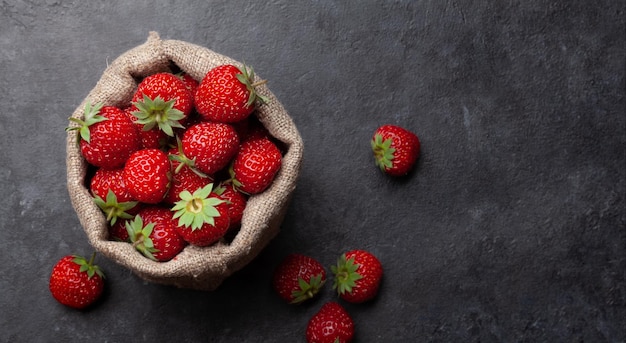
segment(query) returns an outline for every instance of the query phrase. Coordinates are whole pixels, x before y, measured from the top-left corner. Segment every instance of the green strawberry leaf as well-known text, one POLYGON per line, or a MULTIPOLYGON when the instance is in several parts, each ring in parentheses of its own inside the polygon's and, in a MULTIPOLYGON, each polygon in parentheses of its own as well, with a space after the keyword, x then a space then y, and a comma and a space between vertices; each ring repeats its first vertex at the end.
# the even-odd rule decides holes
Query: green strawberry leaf
POLYGON ((142 101, 132 102, 139 110, 132 113, 137 119, 135 123, 143 125, 143 130, 148 131, 156 127, 157 127, 171 137, 174 137, 173 128, 184 128, 179 121, 185 118, 184 113, 174 107, 176 100, 175 98, 165 102, 159 95, 153 99, 144 94, 142 101))
POLYGON ((313 298, 319 291, 325 283, 325 280, 322 280, 323 275, 321 273, 311 277, 308 283, 303 278, 299 278, 298 281, 299 289, 293 291, 292 296, 293 300, 290 302, 293 304, 298 304, 304 302, 305 300, 313 298))
POLYGON ((100 196, 94 195, 93 197, 94 201, 99 208, 105 213, 107 221, 111 223, 109 224, 114 226, 118 218, 127 219, 134 218, 127 211, 135 207, 138 203, 137 201, 122 202, 118 202, 117 198, 113 191, 110 188, 104 201, 100 196))
POLYGON ((241 68, 238 68, 241 73, 236 75, 237 79, 243 84, 245 85, 249 93, 249 97, 246 106, 248 107, 253 105, 257 100, 262 103, 268 103, 270 99, 265 96, 258 94, 256 90, 257 86, 267 83, 267 80, 261 80, 253 83, 255 76, 254 71, 252 67, 248 67, 244 64, 241 68))
POLYGON ((79 130, 79 135, 78 140, 82 139, 89 143, 90 141, 90 132, 89 127, 93 124, 104 121, 109 119, 105 117, 98 114, 104 105, 101 103, 97 103, 92 106, 88 100, 85 105, 83 120, 76 118, 70 116, 69 121, 78 125, 66 127, 66 131, 79 130))
POLYGON ((96 254, 94 251, 91 256, 88 262, 84 257, 76 255, 72 255, 73 257, 73 262, 80 266, 79 271, 87 273, 89 280, 96 274, 102 278, 106 278, 99 266, 93 264, 96 254))
POLYGON ((393 168, 393 163, 395 150, 392 146, 392 139, 390 138, 383 141, 383 136, 377 133, 371 141, 371 147, 374 153, 376 163, 383 171, 388 168, 393 168))
POLYGON ((196 166, 195 159, 190 159, 185 155, 182 147, 182 143, 180 137, 176 136, 178 154, 168 154, 168 159, 179 162, 179 165, 174 169, 174 174, 178 174, 182 168, 186 166, 192 170, 196 174, 201 177, 205 178, 209 178, 210 176, 198 170, 196 166))
POLYGON ((351 293, 353 288, 356 286, 356 281, 360 280, 363 276, 357 272, 357 271, 360 266, 360 264, 355 263, 354 256, 347 260, 345 254, 342 254, 337 261, 337 265, 331 266, 331 270, 335 276, 333 287, 340 295, 346 293, 351 293))
POLYGON ((149 223, 144 226, 143 220, 140 215, 136 215, 132 221, 126 221, 125 226, 129 235, 132 245, 140 252, 145 256, 150 259, 155 261, 157 260, 152 253, 159 252, 159 250, 155 248, 152 239, 149 237, 153 230, 155 225, 154 223, 149 223))

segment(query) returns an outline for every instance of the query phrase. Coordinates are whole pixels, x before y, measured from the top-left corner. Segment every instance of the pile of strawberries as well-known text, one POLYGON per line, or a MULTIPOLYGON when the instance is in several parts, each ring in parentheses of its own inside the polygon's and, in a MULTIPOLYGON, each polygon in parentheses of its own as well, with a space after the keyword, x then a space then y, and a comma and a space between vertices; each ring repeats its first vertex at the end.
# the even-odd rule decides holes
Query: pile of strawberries
POLYGON ((130 103, 123 108, 98 104, 86 104, 83 119, 71 118, 74 123, 68 130, 79 130, 80 152, 93 171, 86 182, 96 204, 102 209, 110 225, 110 239, 127 241, 148 258, 162 262, 175 258, 186 245, 207 246, 214 244, 239 226, 248 196, 262 192, 270 185, 281 166, 282 154, 280 143, 273 139, 253 114, 256 105, 268 100, 256 93, 252 68, 221 65, 210 70, 200 82, 183 73, 162 72, 148 76, 140 81, 130 103))
MULTIPOLYGON (((330 269, 334 278, 332 287, 337 293, 340 299, 350 303, 359 304, 372 300, 377 296, 383 275, 383 266, 377 257, 368 251, 360 249, 355 249, 342 254, 330 269)), ((273 288, 280 297, 290 304, 300 304, 317 296, 327 281, 327 274, 323 265, 315 258, 303 254, 293 253, 282 260, 275 270, 272 281, 273 288)), ((352 341, 354 334, 355 326, 352 318, 346 309, 337 301, 332 300, 325 303, 309 321, 305 333, 307 342, 314 343, 338 342, 345 343, 352 341)))

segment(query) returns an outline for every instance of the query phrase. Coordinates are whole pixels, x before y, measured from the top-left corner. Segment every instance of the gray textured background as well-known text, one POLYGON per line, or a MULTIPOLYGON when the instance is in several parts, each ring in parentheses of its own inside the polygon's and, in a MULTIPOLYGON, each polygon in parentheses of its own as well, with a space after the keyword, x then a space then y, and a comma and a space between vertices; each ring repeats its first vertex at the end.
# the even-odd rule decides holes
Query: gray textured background
POLYGON ((358 342, 452 341, 457 342, 624 342, 626 319, 626 122, 624 96, 625 36, 624 1, 326 1, 261 1, 250 4, 238 1, 41 1, 13 0, 0 3, 0 189, 0 341, 23 342, 80 341, 107 342, 303 342, 306 323, 323 302, 336 298, 327 286, 317 301, 299 307, 285 305, 269 288, 272 269, 289 251, 312 255, 328 266, 346 249, 366 248, 378 255, 387 271, 381 293, 374 303, 346 307, 355 320, 358 342), (91 249, 71 207, 65 184, 65 131, 67 118, 97 81, 109 61, 144 41, 153 29, 163 38, 190 41, 254 66, 293 117, 305 143, 305 158, 297 190, 280 234, 256 260, 209 294, 146 283, 102 256, 99 262, 109 276, 104 300, 87 312, 74 311, 57 304, 46 287, 55 260, 68 253, 90 254, 91 249), (417 132, 423 143, 423 153, 414 173, 400 181, 382 175, 374 166, 368 142, 377 125, 395 123, 417 132))

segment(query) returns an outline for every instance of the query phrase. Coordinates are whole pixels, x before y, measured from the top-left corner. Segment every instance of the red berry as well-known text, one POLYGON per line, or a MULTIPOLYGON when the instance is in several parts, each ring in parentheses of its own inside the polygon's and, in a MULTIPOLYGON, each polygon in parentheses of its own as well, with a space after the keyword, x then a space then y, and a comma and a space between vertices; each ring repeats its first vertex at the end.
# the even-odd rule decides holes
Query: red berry
POLYGON ((180 199, 171 210, 175 211, 174 218, 178 218, 177 232, 189 243, 196 246, 207 246, 216 242, 224 236, 228 230, 230 225, 230 220, 228 214, 228 205, 225 200, 221 199, 218 194, 213 192, 213 183, 201 188, 192 193, 188 191, 184 191, 180 193, 180 199))
POLYGON ((375 158, 376 164, 386 173, 393 176, 401 176, 407 174, 413 167, 420 153, 420 142, 417 136, 413 133, 401 127, 393 125, 383 125, 377 129, 371 141, 371 145, 375 158))
POLYGON ((222 199, 226 200, 229 208, 228 212, 230 220, 230 228, 234 228, 240 225, 243 215, 245 209, 247 204, 247 197, 245 194, 238 191, 233 187, 232 183, 226 183, 221 185, 219 194, 222 199))
POLYGON ((341 298, 352 303, 361 303, 369 300, 373 298, 377 295, 383 274, 382 265, 376 256, 364 250, 353 250, 345 253, 339 258, 336 266, 332 266, 331 269, 335 277, 333 287, 338 293, 341 298))
POLYGON ((84 257, 69 255, 62 258, 53 267, 49 282, 49 288, 54 298, 61 303, 70 307, 78 309, 83 309, 94 303, 102 294, 104 287, 104 275, 98 266, 93 265, 95 253, 88 262, 84 257))
POLYGON ((267 138, 260 138, 246 141, 242 143, 240 149, 233 162, 232 172, 233 182, 237 189, 248 194, 258 194, 265 190, 273 181, 282 164, 282 156, 280 150, 272 141, 267 138))
POLYGON ((123 169, 105 169, 99 168, 95 173, 90 182, 90 188, 95 202, 106 215, 108 220, 112 225, 116 224, 118 218, 127 219, 132 218, 132 214, 135 214, 138 209, 138 202, 136 202, 125 186, 123 178, 123 169))
POLYGON ((208 122, 202 122, 187 129, 182 138, 182 146, 184 154, 189 159, 194 160, 195 166, 202 172, 208 175, 212 175, 227 166, 239 149, 239 138, 234 128, 228 124, 208 122))
POLYGON ((80 145, 81 153, 87 162, 94 166, 109 169, 114 169, 123 166, 128 157, 134 152, 141 148, 141 143, 138 131, 135 126, 125 113, 119 108, 111 106, 104 106, 97 104, 93 106, 87 104, 85 109, 84 120, 73 118, 69 119, 80 126, 67 128, 70 130, 79 130, 80 134, 80 145))
POLYGON ((282 299, 290 303, 295 304, 301 303, 315 296, 324 284, 326 280, 326 271, 320 262, 311 257, 300 254, 290 254, 280 263, 274 272, 272 284, 274 289, 282 299))
POLYGON ((248 140, 264 138, 270 138, 271 136, 268 131, 266 127, 262 124, 256 116, 252 115, 245 120, 232 124, 236 130, 240 138, 240 142, 244 142, 248 140))
POLYGON ((197 110, 201 117, 206 121, 213 121, 227 123, 233 123, 245 119, 252 113, 255 108, 255 102, 257 99, 264 101, 266 100, 255 92, 254 73, 252 69, 247 69, 245 66, 241 69, 233 65, 221 65, 210 70, 201 81, 196 91, 195 98, 195 102, 197 110))
POLYGON ((192 100, 195 95, 195 93, 199 85, 199 82, 194 79, 188 74, 184 72, 183 72, 176 74, 183 82, 184 83, 191 94, 192 96, 192 100))
POLYGON ((126 222, 126 227, 131 241, 138 251, 151 259, 162 262, 169 261, 178 255, 185 247, 186 243, 178 233, 176 229, 177 224, 173 217, 173 213, 167 208, 155 205, 143 208, 137 215, 134 220, 126 222))
POLYGON ((328 302, 322 306, 320 310, 309 320, 306 331, 306 339, 308 343, 348 343, 352 341, 354 334, 354 324, 350 315, 341 305, 336 302, 328 302))
POLYGON ((137 90, 132 99, 132 106, 131 113, 139 119, 135 122, 144 125, 143 130, 147 131, 157 127, 169 136, 174 137, 173 128, 182 128, 186 118, 191 112, 193 108, 193 95, 189 90, 184 82, 178 77, 170 73, 158 73, 149 76, 143 79, 138 86, 137 90))
POLYGON ((122 202, 133 201, 134 199, 125 186, 123 179, 123 168, 113 169, 101 169, 97 169, 90 181, 90 189, 93 195, 105 199, 109 191, 113 191, 118 201, 122 202))
POLYGON ((124 166, 123 175, 124 182, 130 194, 137 200, 144 203, 155 204, 162 201, 168 190, 171 174, 171 165, 166 153, 157 149, 142 149, 132 154, 124 166))
POLYGON ((114 224, 110 225, 108 230, 109 236, 109 240, 115 241, 126 242, 130 242, 130 239, 126 225, 127 220, 119 220, 114 224))

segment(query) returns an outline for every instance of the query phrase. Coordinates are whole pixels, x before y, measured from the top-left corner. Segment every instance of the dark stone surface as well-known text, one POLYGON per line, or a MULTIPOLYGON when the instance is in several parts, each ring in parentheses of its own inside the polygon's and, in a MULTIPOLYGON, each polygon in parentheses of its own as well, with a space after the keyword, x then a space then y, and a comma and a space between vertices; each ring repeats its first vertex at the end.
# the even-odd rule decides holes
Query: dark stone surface
POLYGON ((346 249, 367 248, 380 257, 386 272, 381 294, 372 304, 345 305, 355 320, 358 342, 450 341, 455 342, 623 342, 626 338, 626 122, 624 96, 625 36, 624 1, 406 1, 380 2, 288 1, 246 2, 162 1, 99 2, 48 0, 39 2, 16 0, 0 3, 1 139, 0 196, 0 342, 86 341, 105 342, 181 341, 190 342, 303 342, 306 323, 323 302, 336 298, 327 286, 315 303, 287 306, 268 287, 273 268, 289 251, 310 254, 329 266, 346 249), (98 305, 82 313, 57 304, 47 290, 48 274, 55 260, 68 253, 90 254, 91 249, 69 202, 65 182, 65 131, 68 117, 99 78, 108 61, 144 41, 151 29, 163 37, 196 43, 254 66, 291 114, 305 141, 305 159, 298 187, 279 236, 250 264, 213 292, 190 291, 146 283, 104 257, 99 262, 108 274, 107 294, 98 305), (424 150, 414 173, 403 179, 390 179, 375 169, 368 142, 377 125, 395 123, 419 134, 424 150))

